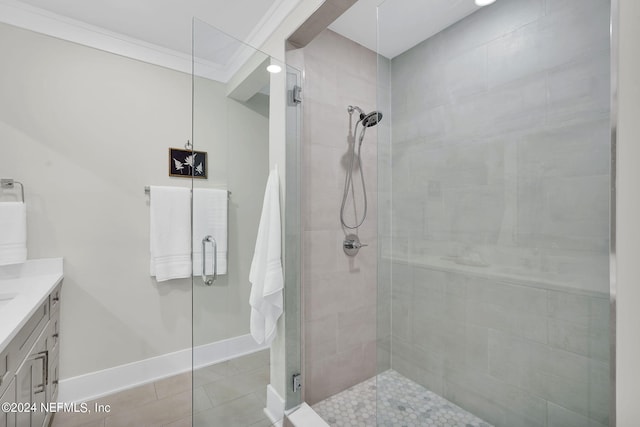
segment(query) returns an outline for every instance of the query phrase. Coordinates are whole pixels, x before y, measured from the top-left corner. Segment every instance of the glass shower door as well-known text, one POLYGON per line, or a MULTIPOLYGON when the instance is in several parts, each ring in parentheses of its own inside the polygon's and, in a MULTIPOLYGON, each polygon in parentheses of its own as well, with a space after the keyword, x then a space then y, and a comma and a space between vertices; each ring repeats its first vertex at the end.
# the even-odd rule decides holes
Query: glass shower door
POLYGON ((193 164, 187 165, 194 168, 193 181, 193 426, 246 426, 271 424, 265 412, 271 369, 269 344, 253 338, 250 332, 251 307, 249 301, 251 286, 249 278, 269 169, 269 134, 270 74, 266 68, 275 62, 269 56, 238 41, 203 22, 193 20, 193 164))

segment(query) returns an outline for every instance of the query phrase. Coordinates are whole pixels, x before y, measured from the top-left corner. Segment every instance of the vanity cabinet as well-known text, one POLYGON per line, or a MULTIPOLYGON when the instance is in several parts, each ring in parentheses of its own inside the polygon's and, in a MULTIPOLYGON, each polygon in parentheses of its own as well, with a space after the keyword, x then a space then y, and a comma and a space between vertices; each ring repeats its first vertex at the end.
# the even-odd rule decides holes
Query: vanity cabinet
MULTIPOLYGON (((11 403, 16 401, 16 393, 15 380, 12 379, 7 385, 4 392, 0 397, 0 404, 7 403, 11 403)), ((0 411, 0 427, 16 427, 16 413, 0 411)))
POLYGON ((14 402, 19 405, 28 405, 29 409, 6 414, 1 412, 5 419, 0 420, 0 427, 48 427, 52 414, 46 410, 50 402, 54 402, 57 396, 58 378, 59 331, 59 311, 61 284, 60 282, 27 321, 5 350, 5 359, 0 359, 0 373, 2 369, 2 360, 6 362, 6 373, 4 378, 11 378, 11 384, 2 395, 4 384, 0 384, 1 402, 14 402))

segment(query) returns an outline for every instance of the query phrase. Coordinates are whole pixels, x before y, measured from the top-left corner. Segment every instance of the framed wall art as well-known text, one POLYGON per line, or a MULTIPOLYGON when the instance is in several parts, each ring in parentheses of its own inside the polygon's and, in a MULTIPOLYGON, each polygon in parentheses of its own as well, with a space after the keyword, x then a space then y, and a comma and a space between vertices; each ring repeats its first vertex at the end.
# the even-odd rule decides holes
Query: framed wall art
POLYGON ((169 148, 169 176, 176 177, 196 178, 207 179, 207 152, 189 150, 174 148, 169 148))

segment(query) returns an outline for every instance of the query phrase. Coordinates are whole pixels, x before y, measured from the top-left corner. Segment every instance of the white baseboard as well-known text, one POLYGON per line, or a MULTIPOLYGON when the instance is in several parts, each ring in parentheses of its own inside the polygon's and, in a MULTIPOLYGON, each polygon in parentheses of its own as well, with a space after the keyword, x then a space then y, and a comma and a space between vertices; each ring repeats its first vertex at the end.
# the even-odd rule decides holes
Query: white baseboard
POLYGON ((273 424, 274 426, 281 427, 283 421, 285 409, 285 400, 279 394, 271 384, 267 385, 266 407, 264 410, 265 414, 273 424))
POLYGON ((84 402, 182 373, 205 366, 232 359, 268 348, 268 346, 256 344, 251 335, 244 335, 196 347, 192 352, 191 348, 127 364, 66 379, 60 381, 59 387, 58 402, 84 402))
MULTIPOLYGON (((257 344, 251 335, 247 334, 229 339, 218 341, 214 343, 199 346, 194 349, 193 366, 194 369, 228 360, 269 348, 269 345, 261 344, 257 344)), ((190 365, 187 370, 191 369, 190 365)))

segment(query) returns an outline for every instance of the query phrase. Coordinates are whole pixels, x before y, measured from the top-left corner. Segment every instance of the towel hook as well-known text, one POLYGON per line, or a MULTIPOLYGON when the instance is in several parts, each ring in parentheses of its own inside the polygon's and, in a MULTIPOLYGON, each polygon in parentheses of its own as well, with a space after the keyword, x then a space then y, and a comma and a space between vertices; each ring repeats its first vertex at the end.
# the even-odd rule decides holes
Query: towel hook
POLYGON ((193 148, 193 146, 191 142, 189 141, 191 140, 187 140, 187 141, 184 146, 186 150, 192 150, 193 148))

